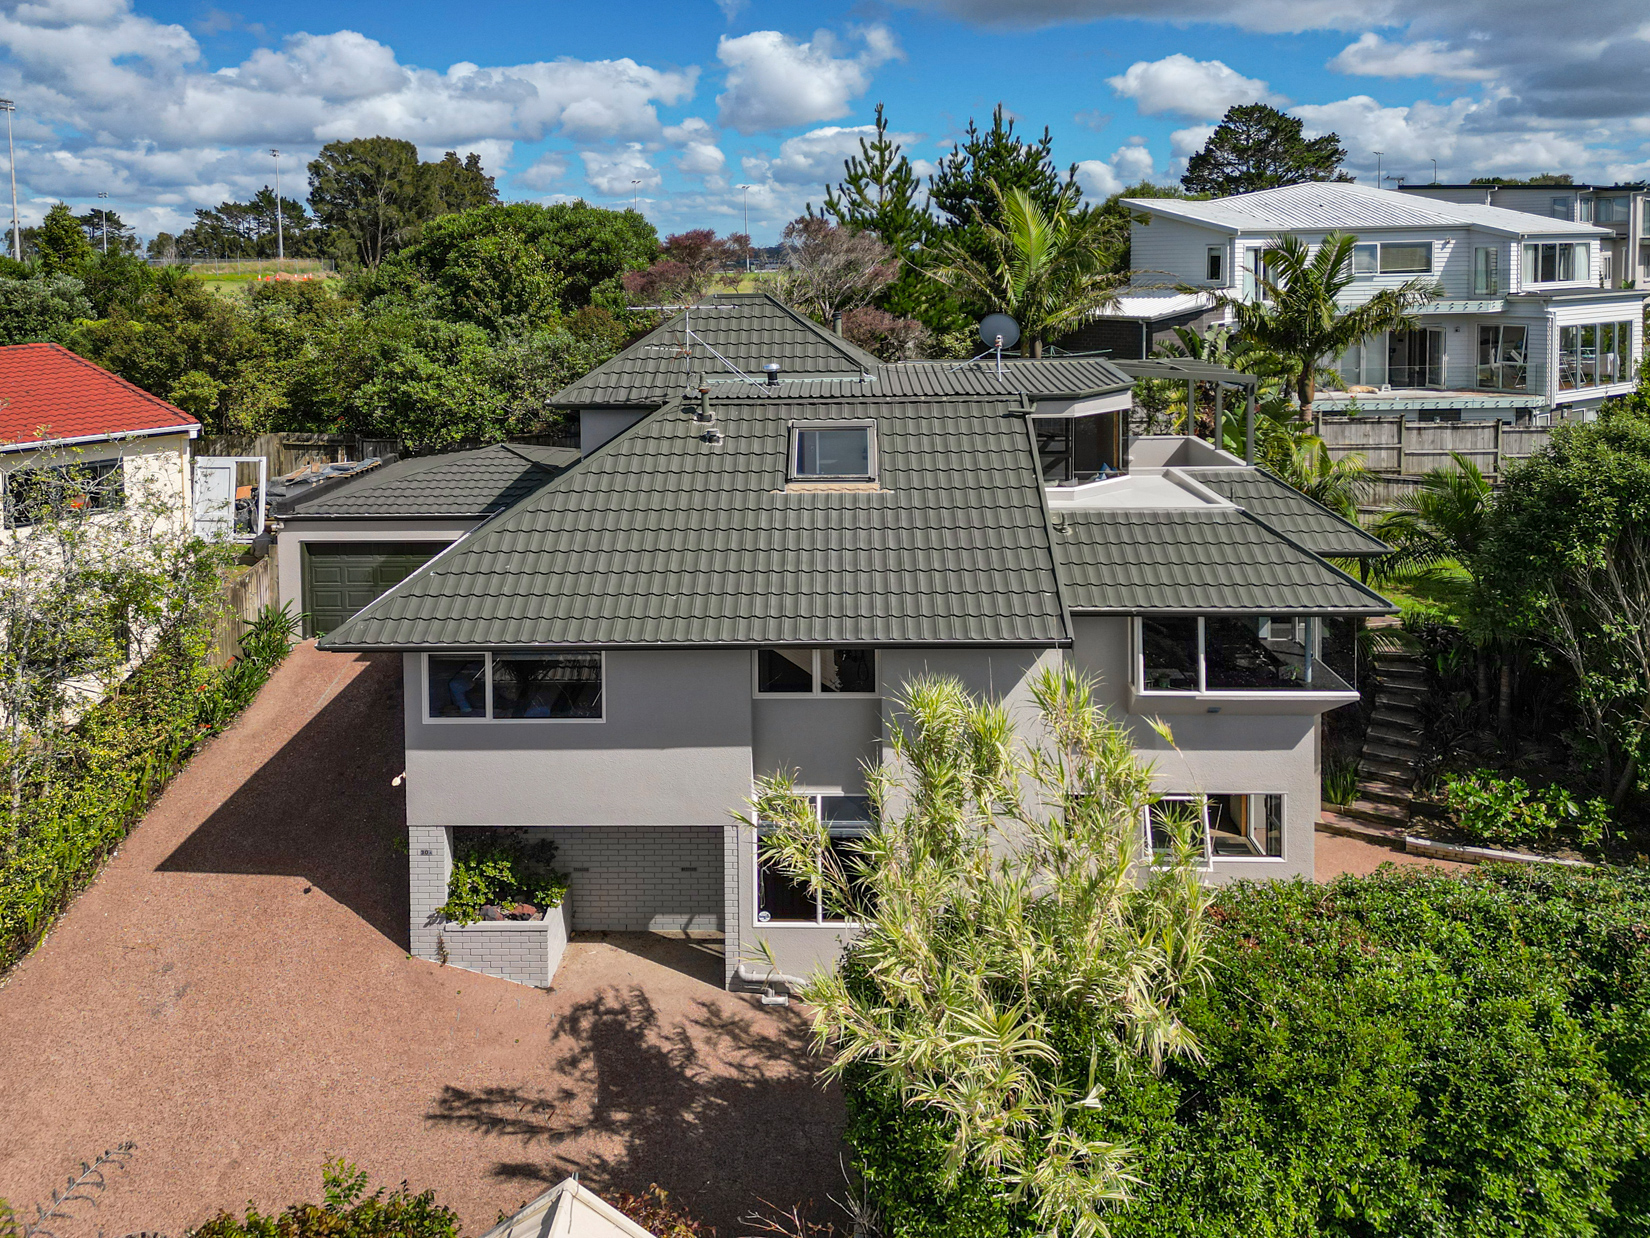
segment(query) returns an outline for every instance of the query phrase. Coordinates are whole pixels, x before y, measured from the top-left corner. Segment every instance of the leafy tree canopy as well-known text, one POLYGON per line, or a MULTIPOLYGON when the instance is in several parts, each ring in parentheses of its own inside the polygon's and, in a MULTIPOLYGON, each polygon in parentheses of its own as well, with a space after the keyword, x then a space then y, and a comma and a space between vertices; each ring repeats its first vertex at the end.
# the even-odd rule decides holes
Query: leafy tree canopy
POLYGON ((1468 183, 1474 185, 1570 186, 1574 184, 1572 174, 1545 173, 1523 178, 1494 176, 1472 178, 1468 183))
POLYGON ((1190 158, 1181 184, 1190 193, 1220 196, 1254 191, 1310 181, 1350 180, 1340 167, 1348 155, 1335 132, 1311 139, 1304 138, 1302 121, 1264 103, 1231 106, 1204 147, 1190 158))
POLYGON ((282 197, 279 203, 280 233, 277 237, 277 206, 275 192, 266 185, 247 202, 224 201, 216 208, 197 208, 193 225, 175 237, 161 233, 150 246, 151 256, 190 258, 274 258, 280 248, 289 257, 318 257, 326 251, 324 231, 298 200, 282 197))
POLYGON ((1004 200, 1014 190, 1022 190, 1045 215, 1058 209, 1066 186, 1075 182, 1075 163, 1063 179, 1052 162, 1052 137, 1047 127, 1040 138, 1032 142, 1015 133, 1015 123, 1000 104, 994 109, 991 127, 982 133, 971 118, 962 143, 954 145, 930 179, 929 200, 947 240, 981 260, 989 260, 991 247, 986 238, 987 227, 1004 227, 1004 200))
POLYGON ((58 202, 49 209, 36 235, 35 246, 41 273, 46 276, 77 275, 93 255, 93 250, 78 220, 67 203, 58 202))
POLYGON ((90 318, 93 306, 85 295, 83 282, 70 276, 59 275, 54 277, 29 279, 0 279, 0 344, 7 345, 52 339, 61 328, 78 318, 90 318))
POLYGON ((122 221, 118 212, 93 207, 76 217, 92 247, 101 253, 104 249, 106 236, 108 253, 136 253, 139 247, 135 229, 122 221))

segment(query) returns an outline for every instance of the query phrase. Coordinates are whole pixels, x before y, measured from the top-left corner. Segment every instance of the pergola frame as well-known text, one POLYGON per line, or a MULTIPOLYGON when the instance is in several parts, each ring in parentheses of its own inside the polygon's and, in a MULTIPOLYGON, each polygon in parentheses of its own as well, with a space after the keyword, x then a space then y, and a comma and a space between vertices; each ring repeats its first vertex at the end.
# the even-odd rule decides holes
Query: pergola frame
POLYGON ((1245 462, 1253 466, 1255 459, 1255 418, 1259 377, 1221 365, 1187 359, 1170 358, 1134 359, 1107 358, 1110 364, 1130 377, 1186 382, 1188 397, 1187 413, 1188 431, 1195 425, 1196 390, 1199 383, 1215 384, 1214 440, 1217 448, 1222 447, 1224 440, 1224 394, 1228 387, 1244 392, 1245 412, 1245 462))

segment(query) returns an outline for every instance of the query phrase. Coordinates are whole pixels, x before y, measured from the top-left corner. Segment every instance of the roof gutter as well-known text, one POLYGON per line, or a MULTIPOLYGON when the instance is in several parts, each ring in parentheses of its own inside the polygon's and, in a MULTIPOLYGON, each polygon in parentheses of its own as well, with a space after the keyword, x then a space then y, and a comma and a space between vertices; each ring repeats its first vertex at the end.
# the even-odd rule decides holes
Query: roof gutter
POLYGON ((181 425, 120 432, 116 434, 103 433, 64 438, 0 444, 0 454, 21 451, 31 451, 104 442, 117 443, 128 440, 158 436, 182 434, 191 440, 198 438, 202 428, 198 422, 190 425, 181 425))

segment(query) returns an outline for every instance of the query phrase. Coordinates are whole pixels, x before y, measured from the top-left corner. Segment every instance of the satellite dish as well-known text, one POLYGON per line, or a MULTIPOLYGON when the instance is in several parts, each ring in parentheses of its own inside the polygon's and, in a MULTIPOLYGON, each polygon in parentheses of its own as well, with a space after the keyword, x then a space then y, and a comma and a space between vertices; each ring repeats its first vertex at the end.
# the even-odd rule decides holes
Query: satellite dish
POLYGON ((979 332, 982 342, 991 347, 997 346, 997 337, 1001 336, 1001 347, 1008 348, 1014 346, 1020 339, 1020 328, 1013 318, 1004 313, 992 313, 983 318, 979 325, 979 332))

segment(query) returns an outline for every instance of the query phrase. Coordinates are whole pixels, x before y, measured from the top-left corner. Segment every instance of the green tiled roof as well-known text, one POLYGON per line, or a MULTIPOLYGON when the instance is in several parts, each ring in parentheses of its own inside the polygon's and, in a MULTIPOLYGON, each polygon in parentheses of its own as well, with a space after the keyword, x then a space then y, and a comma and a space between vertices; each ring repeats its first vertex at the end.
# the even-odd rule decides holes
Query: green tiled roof
POLYGON ((481 518, 503 511, 531 494, 581 458, 577 449, 524 444, 498 444, 486 448, 396 461, 313 497, 295 499, 288 514, 293 517, 387 517, 392 518, 435 517, 481 518))
POLYGON ((766 294, 724 294, 711 297, 676 316, 554 396, 550 403, 565 407, 657 407, 680 396, 702 374, 713 379, 737 379, 737 371, 760 378, 764 364, 776 363, 785 375, 854 379, 878 365, 877 359, 766 294), (690 327, 699 340, 685 347, 685 332, 690 327))
POLYGON ((1204 510, 1061 510, 1053 517, 1068 602, 1074 611, 1111 613, 1190 612, 1385 614, 1396 610, 1386 600, 1313 554, 1238 510, 1212 507, 1204 510))
POLYGON ((991 397, 1025 395, 1044 399, 1129 391, 1133 380, 1102 358, 1005 359, 1002 376, 991 361, 885 363, 765 294, 729 294, 709 298, 685 315, 678 315, 553 397, 552 404, 565 407, 657 407, 681 397, 705 378, 713 388, 713 399, 814 399, 851 400, 869 397, 991 397), (776 389, 760 381, 765 363, 779 364, 781 381, 776 389), (696 341, 684 349, 684 334, 689 318, 696 341))
POLYGON ((1037 468, 1024 423, 1007 401, 882 402, 809 405, 808 420, 874 420, 877 428, 880 490, 786 492, 787 408, 782 404, 720 403, 715 424, 724 441, 707 443, 700 424, 676 404, 658 411, 507 512, 482 526, 327 636, 324 648, 829 644, 1060 644, 1068 640, 1037 468))
POLYGON ((1263 468, 1188 468, 1187 474, 1313 553, 1331 557, 1359 557, 1389 553, 1390 547, 1353 523, 1311 499, 1263 468))

